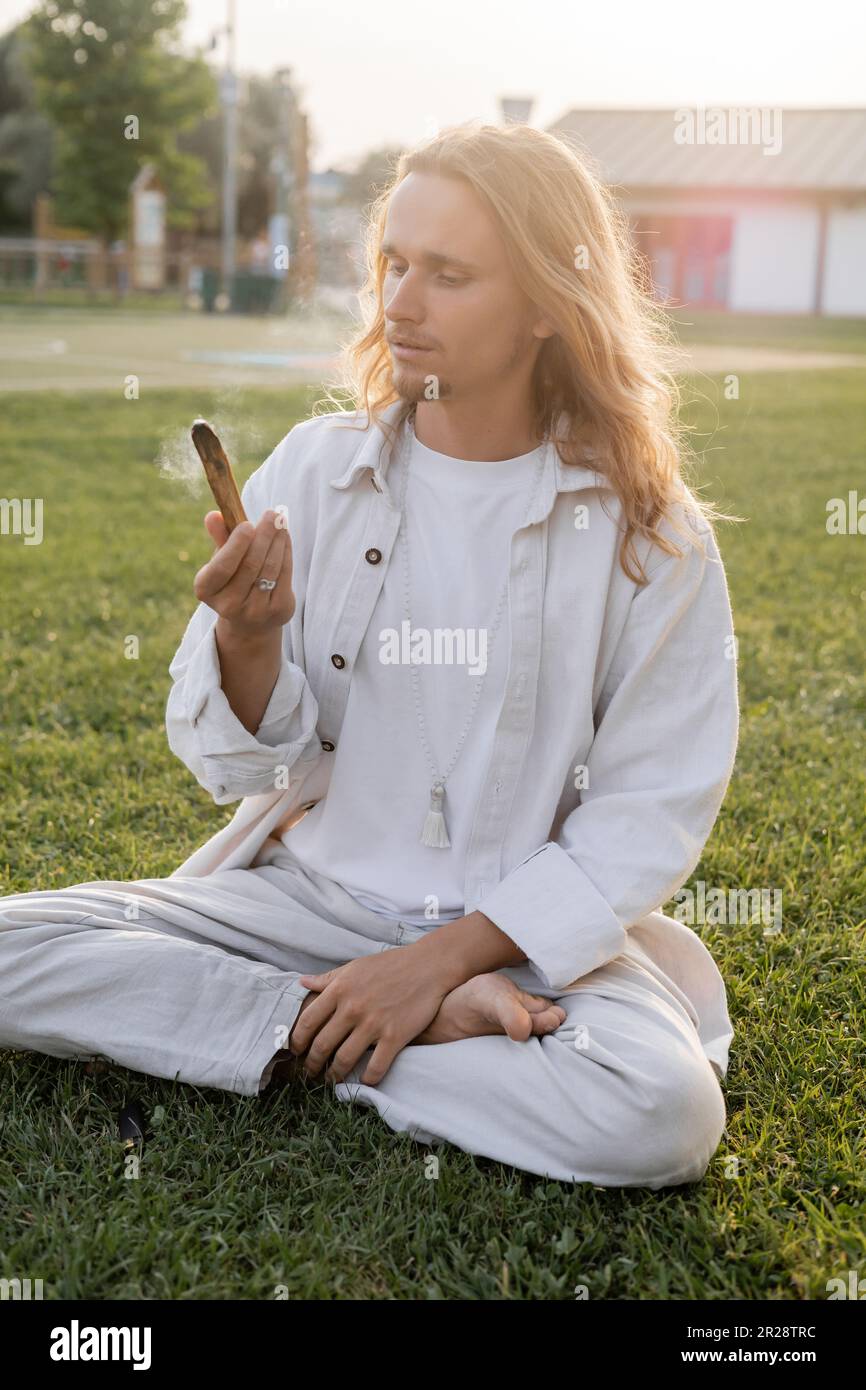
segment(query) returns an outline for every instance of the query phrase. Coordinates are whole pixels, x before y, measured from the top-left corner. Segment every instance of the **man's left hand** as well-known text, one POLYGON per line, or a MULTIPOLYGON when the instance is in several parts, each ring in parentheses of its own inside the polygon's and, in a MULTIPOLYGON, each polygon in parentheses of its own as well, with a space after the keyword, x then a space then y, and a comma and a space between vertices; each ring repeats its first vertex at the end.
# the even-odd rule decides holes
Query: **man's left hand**
POLYGON ((439 955, 417 947, 424 943, 412 943, 356 959, 323 974, 299 976, 300 983, 319 995, 298 1017, 287 1045, 297 1057, 310 1048, 303 1066, 310 1075, 317 1075, 332 1053, 333 1058, 325 1073, 326 1080, 339 1082, 348 1074, 371 1045, 375 1050, 362 1076, 362 1084, 378 1085, 400 1051, 430 1024, 455 982, 439 955))

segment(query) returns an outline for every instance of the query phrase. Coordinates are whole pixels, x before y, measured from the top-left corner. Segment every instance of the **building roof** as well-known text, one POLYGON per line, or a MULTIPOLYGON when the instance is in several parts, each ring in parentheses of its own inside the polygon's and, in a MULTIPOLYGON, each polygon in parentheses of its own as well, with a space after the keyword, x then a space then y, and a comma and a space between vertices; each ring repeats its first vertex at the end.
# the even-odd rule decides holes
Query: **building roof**
POLYGON ((731 107, 644 109, 572 109, 547 129, 567 139, 586 155, 605 183, 624 188, 749 188, 866 191, 866 109, 843 108, 829 109, 751 108, 731 107), (749 110, 756 114, 752 142, 736 142, 736 129, 728 143, 679 143, 674 135, 685 111, 699 121, 702 111, 708 126, 714 113, 721 112, 729 118, 749 110), (777 152, 764 154, 764 145, 780 145, 777 152))

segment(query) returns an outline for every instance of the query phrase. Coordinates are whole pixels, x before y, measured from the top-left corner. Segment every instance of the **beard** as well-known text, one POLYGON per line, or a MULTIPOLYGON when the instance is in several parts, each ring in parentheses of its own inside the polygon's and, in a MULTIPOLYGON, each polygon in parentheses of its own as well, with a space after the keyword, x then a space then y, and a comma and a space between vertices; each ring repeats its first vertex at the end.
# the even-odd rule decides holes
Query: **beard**
POLYGON ((429 399, 433 400, 450 397, 453 393, 453 388, 451 383, 437 374, 427 372, 422 368, 395 361, 392 366, 392 377, 395 389, 400 397, 407 402, 417 402, 429 399))
MULTIPOLYGON (((391 370, 394 387, 400 397, 407 402, 417 402, 425 400, 448 399, 454 396, 453 382, 420 366, 416 366, 392 358, 391 370), (435 389, 435 395, 430 393, 435 389)), ((532 350, 533 342, 531 333, 519 328, 514 332, 509 345, 504 350, 498 372, 502 376, 508 376, 532 350)))

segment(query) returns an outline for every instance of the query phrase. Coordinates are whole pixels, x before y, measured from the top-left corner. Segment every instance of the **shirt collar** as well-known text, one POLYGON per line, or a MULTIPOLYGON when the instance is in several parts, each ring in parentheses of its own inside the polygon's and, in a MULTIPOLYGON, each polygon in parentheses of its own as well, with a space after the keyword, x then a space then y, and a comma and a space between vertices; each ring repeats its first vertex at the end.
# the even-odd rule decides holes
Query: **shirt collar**
MULTIPOLYGON (((557 493, 599 488, 609 490, 611 485, 606 477, 590 466, 590 460, 597 455, 587 446, 583 451, 588 463, 581 465, 563 463, 552 443, 547 440, 542 482, 535 504, 525 524, 543 520, 551 510, 557 493)), ((387 485, 387 474, 392 451, 387 447, 387 437, 380 424, 376 424, 371 432, 365 428, 365 436, 358 451, 342 474, 330 480, 330 486, 341 490, 350 487, 362 472, 369 472, 378 490, 384 494, 390 506, 397 509, 387 485)), ((338 417, 331 422, 336 426, 358 428, 358 421, 365 417, 365 412, 346 412, 345 419, 338 417)), ((382 414, 383 421, 392 426, 401 409, 402 401, 398 399, 387 406, 382 414)))

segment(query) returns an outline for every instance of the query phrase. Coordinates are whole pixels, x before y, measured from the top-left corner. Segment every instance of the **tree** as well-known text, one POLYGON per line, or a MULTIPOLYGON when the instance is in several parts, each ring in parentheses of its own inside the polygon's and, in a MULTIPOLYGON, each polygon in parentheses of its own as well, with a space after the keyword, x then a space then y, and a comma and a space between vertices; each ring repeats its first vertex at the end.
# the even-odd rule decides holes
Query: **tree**
POLYGON ((37 194, 48 190, 52 161, 53 133, 49 120, 36 108, 32 82, 22 62, 20 32, 15 28, 0 38, 0 227, 24 233, 30 230, 32 205, 37 194))
MULTIPOLYGON (((271 213, 284 211, 278 195, 275 161, 285 150, 289 97, 276 75, 250 75, 238 79, 239 115, 237 188, 237 228, 240 238, 252 238, 265 228, 271 213)), ((203 159, 208 168, 213 185, 219 188, 223 175, 223 128, 221 114, 201 119, 196 126, 179 137, 180 148, 203 159)), ((221 206, 215 206, 198 218, 196 229, 200 235, 213 235, 220 227, 221 206)), ((297 189, 293 182, 290 213, 294 226, 302 220, 297 189)), ((294 107, 300 111, 300 96, 294 92, 294 107)))
MULTIPOLYGON (((283 126, 279 104, 285 97, 279 92, 274 78, 251 76, 238 78, 239 116, 237 186, 237 230, 241 237, 249 238, 261 231, 274 207, 274 177, 272 161, 282 136, 283 126)), ((178 143, 183 150, 203 159, 214 187, 220 188, 223 176, 223 117, 219 112, 201 119, 196 126, 180 135, 178 143)), ((221 202, 198 217, 196 230, 202 235, 218 232, 221 222, 221 202)))
POLYGON ((355 169, 345 175, 340 201, 366 209, 383 190, 391 184, 399 157, 402 151, 399 147, 384 147, 369 152, 360 160, 355 169))
POLYGON ((153 164, 166 190, 168 225, 183 227, 191 225, 196 210, 210 203, 214 196, 203 161, 177 148, 176 135, 216 108, 217 92, 212 74, 201 58, 190 58, 175 50, 179 27, 186 15, 186 0, 43 0, 22 27, 27 65, 35 83, 38 104, 55 128, 53 191, 59 220, 86 228, 110 242, 127 231, 130 183, 144 163, 153 164))

